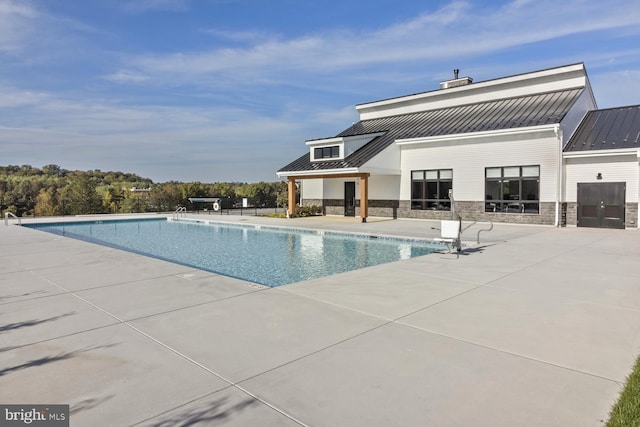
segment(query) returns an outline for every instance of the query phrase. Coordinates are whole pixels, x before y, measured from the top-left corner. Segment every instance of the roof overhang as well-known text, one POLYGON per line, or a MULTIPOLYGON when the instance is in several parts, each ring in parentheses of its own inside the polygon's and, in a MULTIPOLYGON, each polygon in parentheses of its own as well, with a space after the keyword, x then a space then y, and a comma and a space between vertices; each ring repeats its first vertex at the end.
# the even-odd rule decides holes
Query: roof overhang
POLYGON ((192 203, 211 203, 220 202, 220 198, 216 198, 198 197, 187 198, 192 203))
POLYGON ((640 148, 627 148, 625 149, 616 149, 594 150, 581 151, 563 152, 563 158, 578 158, 601 157, 615 156, 628 155, 635 155, 640 161, 640 148))
POLYGON ((559 131, 560 124, 551 124, 549 125, 534 126, 526 127, 505 129, 486 131, 464 133, 433 136, 415 138, 401 139, 397 139, 395 142, 396 145, 405 146, 438 142, 445 142, 469 140, 490 137, 532 134, 544 132, 552 132, 557 135, 559 131))
POLYGON ((279 172, 278 175, 281 178, 287 177, 289 179, 324 179, 347 178, 367 178, 372 174, 365 172, 352 172, 332 173, 327 173, 327 171, 322 171, 325 173, 313 173, 311 174, 304 172, 293 174, 286 175, 282 175, 279 172))
POLYGON ((320 139, 308 140, 304 143, 309 146, 314 146, 335 144, 348 143, 358 141, 362 142, 363 141, 368 142, 381 135, 385 135, 386 131, 377 132, 352 135, 339 137, 335 137, 320 139))
POLYGON ((328 176, 334 177, 338 177, 343 175, 351 176, 364 173, 357 168, 343 168, 339 169, 325 169, 313 170, 291 171, 287 171, 277 172, 278 177, 282 178, 285 177, 296 177, 301 179, 306 178, 320 178, 328 176))

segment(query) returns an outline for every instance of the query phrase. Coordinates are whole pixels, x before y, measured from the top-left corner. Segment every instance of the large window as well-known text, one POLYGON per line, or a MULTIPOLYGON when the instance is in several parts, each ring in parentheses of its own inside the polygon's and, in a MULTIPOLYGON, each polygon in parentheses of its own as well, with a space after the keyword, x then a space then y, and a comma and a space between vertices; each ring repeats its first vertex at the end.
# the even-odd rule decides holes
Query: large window
POLYGON ((319 147, 314 149, 314 159, 317 160, 322 159, 339 158, 340 154, 339 146, 335 145, 337 146, 319 147))
POLYGON ((517 166, 513 167, 494 167, 485 169, 485 212, 493 212, 524 213, 539 213, 539 166, 517 166))
POLYGON ((444 170, 428 170, 412 171, 411 198, 411 209, 418 210, 451 210, 451 202, 449 198, 449 192, 452 188, 452 169, 444 170))

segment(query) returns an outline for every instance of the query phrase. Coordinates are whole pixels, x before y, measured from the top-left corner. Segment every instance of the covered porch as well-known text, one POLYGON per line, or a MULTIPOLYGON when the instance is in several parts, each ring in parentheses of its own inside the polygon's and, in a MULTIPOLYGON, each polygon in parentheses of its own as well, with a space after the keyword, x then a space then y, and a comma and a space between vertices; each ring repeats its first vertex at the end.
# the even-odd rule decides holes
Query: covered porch
MULTIPOLYGON (((342 173, 310 174, 291 175, 287 176, 288 184, 288 207, 287 211, 290 216, 295 214, 296 210, 295 183, 298 180, 321 179, 336 179, 355 178, 359 179, 360 186, 360 215, 362 222, 366 222, 368 215, 369 193, 369 181, 370 173, 356 172, 350 173, 342 173)), ((355 193, 353 203, 355 207, 355 193)))

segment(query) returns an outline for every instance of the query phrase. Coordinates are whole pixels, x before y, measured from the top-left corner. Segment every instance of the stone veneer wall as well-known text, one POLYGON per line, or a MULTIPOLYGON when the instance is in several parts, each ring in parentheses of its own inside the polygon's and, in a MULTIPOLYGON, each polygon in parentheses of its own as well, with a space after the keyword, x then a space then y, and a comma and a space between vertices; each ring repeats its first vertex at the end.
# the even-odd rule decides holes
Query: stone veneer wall
MULTIPOLYGON (((462 216, 464 221, 489 221, 509 223, 555 225, 555 202, 541 202, 540 207, 540 214, 499 213, 485 213, 485 202, 455 201, 456 213, 462 216)), ((451 219, 451 211, 415 210, 410 209, 411 201, 383 200, 369 200, 369 216, 399 218, 436 219, 436 220, 451 219)), ((322 200, 308 199, 304 201, 304 206, 318 205, 323 207, 323 215, 344 215, 344 201, 340 199, 328 199, 322 200)), ((575 206, 572 215, 570 205, 567 215, 567 224, 576 224, 575 206)), ((356 206, 356 216, 359 216, 359 208, 356 206)), ((637 220, 637 204, 636 206, 636 222, 637 220)), ((356 205, 359 206, 359 200, 356 205)))
POLYGON ((628 228, 638 228, 638 203, 626 203, 625 208, 625 226, 628 228))
MULTIPOLYGON (((464 221, 481 221, 486 222, 491 221, 509 223, 555 225, 555 202, 541 202, 540 214, 494 213, 485 212, 485 202, 455 201, 456 213, 462 216, 464 221)), ((451 219, 451 211, 410 210, 411 201, 383 200, 369 200, 369 216, 378 217, 403 218, 434 219, 438 220, 451 219)), ((307 199, 302 203, 306 206, 315 205, 323 207, 323 215, 344 215, 344 201, 340 199, 307 199)), ((638 203, 625 203, 625 227, 630 228, 638 228, 638 203)), ((567 203, 566 225, 577 225, 577 202, 567 203)), ((359 207, 356 207, 356 216, 359 216, 359 207)))
POLYGON ((577 225, 577 203, 575 202, 567 202, 566 225, 577 225))
MULTIPOLYGON (((555 225, 555 202, 540 202, 540 214, 501 213, 485 212, 485 201, 455 201, 455 213, 461 216, 464 221, 480 221, 487 222, 489 221, 507 223, 530 224, 551 225, 555 225)), ((451 211, 412 210, 410 209, 411 201, 400 201, 399 217, 429 219, 451 219, 451 211)))
MULTIPOLYGON (((399 203, 397 200, 369 200, 368 215, 375 217, 384 217, 397 218, 399 203)), ((341 199, 327 199, 323 200, 317 199, 307 199, 303 201, 303 206, 312 206, 310 205, 322 206, 324 215, 344 215, 344 201, 341 199)), ((356 216, 359 216, 359 199, 356 202, 356 216)))

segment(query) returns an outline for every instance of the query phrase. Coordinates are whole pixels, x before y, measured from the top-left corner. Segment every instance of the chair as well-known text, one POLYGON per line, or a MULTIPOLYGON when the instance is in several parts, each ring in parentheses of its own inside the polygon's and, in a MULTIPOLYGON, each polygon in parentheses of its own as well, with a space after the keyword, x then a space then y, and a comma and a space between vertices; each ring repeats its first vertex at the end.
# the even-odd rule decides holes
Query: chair
POLYGON ((462 223, 460 218, 456 220, 442 220, 440 229, 441 233, 440 238, 433 239, 436 241, 446 243, 449 248, 449 253, 453 251, 454 245, 458 253, 461 251, 461 227, 462 223))

